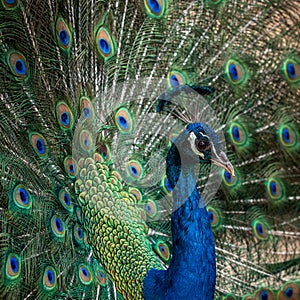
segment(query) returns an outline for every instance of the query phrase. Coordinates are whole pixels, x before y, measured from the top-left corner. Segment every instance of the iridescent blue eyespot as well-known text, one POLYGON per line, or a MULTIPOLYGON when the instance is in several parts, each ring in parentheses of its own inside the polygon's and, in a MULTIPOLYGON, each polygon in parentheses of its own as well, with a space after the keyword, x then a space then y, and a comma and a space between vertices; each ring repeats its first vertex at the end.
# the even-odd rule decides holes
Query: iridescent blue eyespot
POLYGON ((162 260, 166 262, 169 261, 170 257, 170 251, 169 247, 164 241, 160 240, 158 240, 155 245, 154 248, 155 252, 159 255, 162 260))
POLYGON ((69 176, 69 177, 74 178, 76 176, 77 172, 77 165, 75 161, 76 160, 74 160, 69 156, 65 158, 64 163, 65 170, 69 176))
POLYGON ((174 89, 175 88, 178 86, 179 86, 179 81, 175 75, 173 75, 170 77, 171 85, 174 89))
POLYGON ((168 179, 166 175, 164 175, 161 182, 161 187, 163 191, 167 194, 170 194, 172 191, 173 190, 168 179))
POLYGON ((148 0, 149 6, 151 10, 155 13, 159 13, 161 9, 160 4, 159 5, 158 1, 154 0, 148 0))
POLYGON ((288 287, 285 291, 284 293, 287 298, 291 298, 293 295, 293 289, 290 287, 288 287))
POLYGON ((119 116, 118 118, 118 122, 120 126, 122 129, 126 129, 128 128, 128 124, 126 120, 123 116, 119 116))
POLYGON ((70 109, 67 104, 63 102, 59 102, 56 106, 56 113, 59 125, 62 128, 60 129, 67 130, 72 129, 72 128, 74 124, 74 118, 72 113, 70 109))
POLYGON ((290 143, 290 134, 288 128, 284 128, 282 131, 282 137, 285 143, 290 143))
POLYGON ((232 133, 233 137, 236 142, 240 142, 241 140, 239 129, 237 126, 233 126, 232 129, 232 133))
POLYGON ((91 117, 91 112, 89 108, 85 107, 83 109, 84 116, 88 119, 91 117))
POLYGON ((32 203, 32 197, 27 189, 28 188, 21 184, 18 184, 14 189, 12 194, 12 198, 14 202, 14 204, 23 209, 28 209, 31 207, 32 203))
POLYGON ((20 196, 20 198, 23 204, 26 205, 27 205, 29 201, 29 197, 28 194, 24 189, 20 188, 19 190, 20 196))
POLYGON ((73 211, 73 207, 70 194, 64 189, 61 189, 59 192, 59 199, 64 208, 71 212, 73 211))
POLYGON ((72 37, 71 32, 67 24, 64 20, 63 18, 59 17, 56 22, 56 32, 58 44, 61 49, 65 51, 69 51, 71 49, 72 41, 72 37))
POLYGON ((2 0, 2 3, 5 9, 10 10, 11 10, 15 9, 18 5, 19 1, 17 0, 2 0))
POLYGON ((14 280, 19 277, 19 276, 21 272, 21 260, 19 256, 15 254, 12 253, 8 255, 6 262, 5 274, 8 279, 13 280, 14 280))
POLYGON ((269 298, 268 293, 266 291, 262 291, 260 294, 260 300, 268 300, 269 298))
POLYGON ((43 281, 43 285, 45 289, 49 291, 54 289, 55 287, 56 289, 57 277, 56 272, 54 268, 50 266, 49 266, 44 270, 43 281))
POLYGON ((276 299, 281 300, 297 300, 299 299, 300 291, 300 285, 299 281, 295 280, 297 281, 293 281, 285 283, 283 287, 280 290, 276 299))
POLYGON ((272 181, 270 183, 270 191, 273 196, 276 196, 277 191, 277 187, 276 182, 272 181))
POLYGON ((101 286, 105 286, 107 282, 106 272, 103 270, 105 269, 99 268, 99 270, 97 270, 96 275, 97 273, 97 278, 100 283, 101 286))
POLYGON ((64 193, 64 197, 63 195, 64 199, 64 201, 67 206, 69 206, 71 202, 69 195, 66 193, 64 193))
POLYGON ((137 170, 134 166, 130 166, 129 169, 130 169, 130 173, 135 177, 138 175, 138 171, 137 170))
POLYGON ((66 228, 64 223, 62 222, 61 218, 55 215, 54 215, 51 220, 51 227, 52 231, 56 236, 60 238, 64 236, 66 228))
POLYGON ((296 77, 296 72, 295 65, 292 63, 288 63, 287 66, 287 72, 288 74, 291 79, 295 79, 296 77))
POLYGON ((7 59, 8 63, 11 70, 18 80, 23 80, 27 78, 29 74, 28 69, 28 64, 24 55, 17 51, 12 51, 8 53, 7 59))
POLYGON ((127 162, 126 168, 127 174, 128 174, 130 178, 134 179, 138 179, 142 178, 143 174, 143 168, 139 161, 135 160, 134 160, 127 162))
POLYGON ((27 191, 23 190, 25 189, 20 188, 20 190, 19 188, 20 198, 23 204, 26 204, 24 205, 28 204, 29 200, 29 197, 27 191))
POLYGON ((124 133, 128 133, 132 131, 133 126, 133 122, 131 114, 128 109, 124 108, 120 108, 115 115, 115 122, 119 130, 124 133))
POLYGON ((17 273, 19 269, 19 265, 18 261, 15 257, 11 257, 10 259, 10 263, 12 271, 15 273, 17 273))
POLYGON ((57 219, 56 217, 55 222, 57 230, 57 231, 61 233, 63 230, 63 226, 61 221, 58 217, 57 219))
POLYGON ((232 79, 232 80, 237 81, 238 79, 238 73, 237 68, 235 64, 231 63, 229 66, 229 72, 232 79))
POLYGON ((68 124, 69 126, 70 121, 70 117, 68 113, 66 112, 65 112, 61 114, 60 119, 63 125, 67 126, 68 124))
POLYGON ((35 151, 39 157, 43 158, 47 157, 47 149, 48 151, 46 140, 41 134, 36 133, 32 132, 34 133, 30 133, 29 137, 31 145, 32 145, 35 151))
POLYGON ((105 27, 100 27, 97 32, 96 35, 96 39, 97 49, 100 55, 106 60, 107 60, 110 58, 115 54, 116 50, 115 44, 113 39, 108 29, 104 28, 105 27))
POLYGON ((167 177, 165 179, 165 185, 166 189, 170 194, 172 191, 173 190, 167 177))
POLYGON ((48 270, 47 273, 47 277, 49 281, 50 284, 53 284, 55 279, 54 274, 55 273, 51 270, 48 270))
POLYGON ((185 75, 182 72, 173 70, 174 71, 169 72, 168 75, 168 84, 170 88, 175 88, 181 85, 182 85, 186 84, 187 80, 185 75))
POLYGON ((85 276, 88 276, 88 272, 86 268, 82 267, 81 272, 82 270, 82 274, 85 276))
POLYGON ((44 154, 46 149, 44 141, 40 138, 38 138, 36 142, 36 147, 37 149, 40 154, 44 154))
POLYGON ((232 135, 235 141, 238 143, 241 141, 240 132, 238 127, 237 126, 233 126, 232 129, 232 135))
POLYGON ((281 201, 285 200, 285 187, 283 181, 278 178, 276 178, 270 177, 266 182, 266 189, 268 197, 272 200, 281 201))
POLYGON ((296 59, 292 58, 289 58, 285 60, 285 61, 282 68, 285 79, 291 84, 298 84, 300 81, 300 67, 299 60, 297 57, 296 59))
POLYGON ((229 133, 232 143, 238 146, 245 146, 248 139, 248 135, 247 132, 244 127, 240 124, 236 122, 234 122, 230 125, 229 129, 229 133))
POLYGON ((80 244, 83 242, 84 234, 83 230, 81 228, 78 224, 75 224, 73 231, 76 242, 80 244))
POLYGON ((267 224, 265 224, 261 221, 257 220, 253 222, 252 225, 253 230, 256 237, 261 240, 266 240, 268 237, 267 228, 267 224))
POLYGON ((93 278, 90 269, 87 265, 81 264, 79 267, 79 278, 81 282, 85 285, 87 285, 91 283, 93 278))
POLYGON ((149 201, 145 204, 145 208, 146 214, 150 217, 154 217, 157 213, 157 208, 155 202, 151 200, 147 200, 149 201))
POLYGON ((265 288, 263 288, 259 289, 256 293, 256 299, 265 300, 275 300, 275 296, 273 292, 269 289, 265 288))
POLYGON ((227 76, 231 83, 235 85, 239 85, 246 81, 247 75, 246 68, 239 62, 236 60, 232 59, 228 61, 226 65, 226 71, 227 76))
POLYGON ((147 13, 151 16, 149 17, 157 18, 161 18, 164 14, 166 10, 166 0, 144 0, 145 5, 147 13))
POLYGON ((77 227, 77 233, 79 238, 82 239, 83 237, 83 233, 81 228, 79 227, 77 227))
POLYGON ((86 120, 91 121, 94 119, 94 109, 92 103, 88 97, 84 96, 83 95, 80 99, 80 106, 81 112, 86 119, 86 120))
POLYGON ((263 233, 263 228, 262 224, 257 224, 256 227, 257 233, 260 235, 264 234, 263 233))
POLYGON ((82 130, 80 133, 79 138, 80 145, 82 149, 86 151, 90 151, 93 147, 94 145, 93 141, 93 137, 91 133, 90 132, 86 130, 82 130))
POLYGON ((14 67, 15 71, 20 75, 25 75, 27 71, 27 67, 25 63, 22 59, 18 59, 15 64, 14 67))
POLYGON ((225 180, 230 184, 232 184, 233 179, 232 181, 232 175, 226 170, 225 169, 224 174, 225 180))
POLYGON ((207 206, 207 210, 208 216, 211 222, 211 225, 214 231, 217 229, 219 229, 222 221, 221 213, 219 209, 216 209, 210 206, 207 206))
POLYGON ((69 42, 69 37, 68 32, 64 29, 60 31, 59 34, 60 42, 65 46, 67 46, 69 42))
POLYGON ((223 182, 227 185, 225 186, 232 187, 233 187, 237 185, 238 179, 238 174, 236 171, 235 176, 233 176, 226 170, 221 170, 222 174, 223 182))
POLYGON ((152 207, 147 203, 145 207, 147 213, 151 213, 152 211, 152 207))
POLYGON ((79 228, 78 226, 77 231, 79 238, 82 238, 83 237, 83 233, 80 227, 79 228))
POLYGON ((109 54, 111 50, 111 48, 108 42, 102 38, 100 40, 99 38, 98 44, 99 42, 99 46, 101 50, 104 54, 109 54))
POLYGON ((278 131, 279 139, 279 140, 282 145, 283 146, 287 148, 292 148, 296 146, 297 145, 298 135, 297 137, 297 132, 293 127, 292 125, 281 125, 278 131))

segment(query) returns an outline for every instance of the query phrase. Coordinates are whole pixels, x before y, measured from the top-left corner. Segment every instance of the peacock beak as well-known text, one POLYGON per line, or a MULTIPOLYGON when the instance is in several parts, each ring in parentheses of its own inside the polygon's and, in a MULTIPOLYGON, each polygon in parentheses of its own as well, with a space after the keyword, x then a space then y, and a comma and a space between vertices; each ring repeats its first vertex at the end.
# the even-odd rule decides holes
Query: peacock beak
POLYGON ((221 153, 215 158, 213 158, 211 159, 212 163, 218 166, 223 168, 230 173, 233 177, 235 176, 234 172, 234 168, 228 159, 226 155, 222 150, 221 153))

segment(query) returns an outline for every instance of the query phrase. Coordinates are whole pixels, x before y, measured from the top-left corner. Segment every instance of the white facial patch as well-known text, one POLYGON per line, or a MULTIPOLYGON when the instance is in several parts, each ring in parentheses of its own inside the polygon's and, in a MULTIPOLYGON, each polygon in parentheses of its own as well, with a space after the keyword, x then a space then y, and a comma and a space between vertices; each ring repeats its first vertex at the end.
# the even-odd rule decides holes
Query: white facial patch
MULTIPOLYGON (((194 153, 199 156, 203 159, 204 159, 204 154, 198 150, 197 149, 195 145, 195 142, 197 138, 195 134, 193 133, 195 132, 191 132, 188 138, 189 142, 190 142, 191 148, 194 153)), ((205 137, 207 136, 204 135, 200 132, 201 135, 205 137)))

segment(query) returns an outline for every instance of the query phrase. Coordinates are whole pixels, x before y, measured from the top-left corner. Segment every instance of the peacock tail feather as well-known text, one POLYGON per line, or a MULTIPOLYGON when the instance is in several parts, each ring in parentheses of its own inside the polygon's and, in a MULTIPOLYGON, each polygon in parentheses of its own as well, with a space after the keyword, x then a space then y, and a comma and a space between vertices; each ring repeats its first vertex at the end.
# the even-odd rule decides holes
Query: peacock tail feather
MULTIPOLYGON (((0 72, 1 76, 0 111, 0 299, 144 299, 144 280, 150 269, 167 270, 172 259, 173 244, 171 226, 171 215, 182 203, 173 206, 172 187, 166 173, 166 156, 173 143, 188 124, 197 122, 206 123, 219 135, 223 147, 234 168, 235 177, 228 171, 207 165, 196 171, 198 189, 205 203, 214 237, 217 269, 215 299, 271 300, 300 299, 300 172, 299 168, 300 150, 300 3, 292 0, 204 0, 196 1, 146 0, 142 1, 84 0, 0 0, 0 72)), ((178 270, 183 283, 189 286, 188 270, 178 270)), ((199 289, 190 293, 192 299, 204 299, 199 289)))

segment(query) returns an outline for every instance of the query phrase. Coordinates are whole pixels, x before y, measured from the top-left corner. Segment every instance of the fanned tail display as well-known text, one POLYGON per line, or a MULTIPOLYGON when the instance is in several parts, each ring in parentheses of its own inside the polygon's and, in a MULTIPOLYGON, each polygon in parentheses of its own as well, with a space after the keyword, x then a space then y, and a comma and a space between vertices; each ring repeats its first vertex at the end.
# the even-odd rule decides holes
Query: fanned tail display
POLYGON ((141 0, 89 0, 1 0, 0 7, 0 135, 0 299, 9 299, 190 299, 296 300, 300 299, 300 80, 300 3, 292 0, 203 0, 199 1, 141 0))

